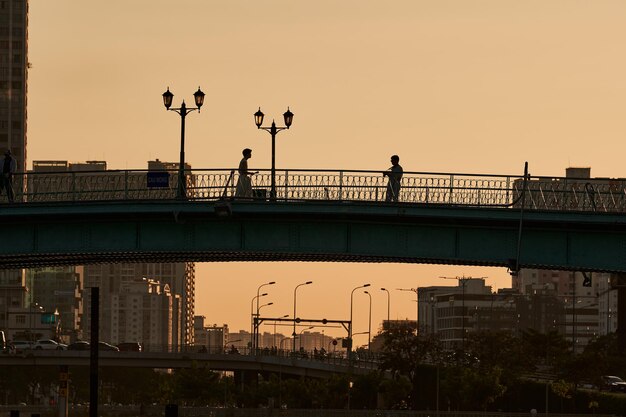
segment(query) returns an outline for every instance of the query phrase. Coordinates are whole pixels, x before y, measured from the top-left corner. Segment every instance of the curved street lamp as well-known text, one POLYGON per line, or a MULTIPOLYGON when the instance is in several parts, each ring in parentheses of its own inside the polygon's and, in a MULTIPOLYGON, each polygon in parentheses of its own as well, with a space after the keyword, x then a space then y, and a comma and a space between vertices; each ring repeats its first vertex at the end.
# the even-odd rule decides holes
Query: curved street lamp
MULTIPOLYGON (((381 288, 381 291, 385 291, 387 294, 387 326, 391 325, 390 324, 390 294, 389 290, 385 288, 381 288)), ((384 326, 383 327, 384 329, 384 326)))
POLYGON ((353 351, 352 350, 352 335, 353 337, 352 331, 353 325, 352 327, 353 315, 353 295, 354 293, 357 289, 369 287, 370 285, 369 283, 359 286, 355 287, 352 291, 351 293, 350 304, 350 313, 349 332, 348 330, 349 336, 349 352, 353 351))
POLYGON ((162 94, 163 102, 166 110, 176 111, 181 117, 181 135, 180 156, 178 178, 178 184, 176 197, 179 199, 186 199, 185 164, 185 154, 184 150, 185 144, 185 117, 191 112, 195 110, 199 112, 203 104, 205 95, 199 88, 194 94, 195 107, 187 108, 184 100, 179 108, 171 108, 174 95, 170 91, 168 87, 166 92, 162 94))
MULTIPOLYGON (((273 285, 277 282, 273 281, 271 281, 260 285, 257 289, 256 313, 256 315, 257 319, 259 316, 259 297, 260 289, 265 286, 273 285)), ((256 346, 258 342, 257 333, 256 331, 254 332, 255 336, 253 342, 253 347, 257 347, 256 346)), ((253 320, 253 330, 254 328, 254 318, 253 320)))
POLYGON ((255 123, 258 129, 266 131, 270 133, 272 138, 271 159, 271 179, 270 200, 275 201, 276 199, 276 191, 275 168, 275 138, 278 132, 289 129, 292 123, 294 114, 289 109, 283 114, 285 126, 283 127, 277 127, 273 119, 271 127, 264 127, 262 126, 264 115, 259 106, 259 110, 254 115, 255 123))
POLYGON ((254 301, 260 299, 258 298, 266 296, 269 294, 267 293, 262 293, 264 294, 257 295, 252 298, 251 303, 251 322, 250 343, 250 347, 253 348, 254 346, 254 308, 254 301))
MULTIPOLYGON (((255 332, 254 333, 254 347, 257 348, 259 347, 259 324, 258 320, 260 316, 259 312, 263 307, 270 306, 274 304, 273 302, 268 302, 270 303, 263 304, 257 307, 256 318, 257 320, 256 325, 254 328, 255 332)), ((258 298, 257 300, 257 305, 258 303, 258 298)))
POLYGON ((309 285, 313 283, 313 281, 307 281, 307 282, 299 284, 294 288, 294 301, 293 322, 293 329, 292 336, 293 338, 292 351, 295 352, 296 326, 297 315, 296 317, 297 290, 298 288, 305 285, 309 285))
POLYGON ((368 335, 368 351, 370 351, 371 343, 371 323, 372 303, 372 299, 371 294, 367 291, 365 291, 363 292, 369 296, 369 316, 368 335))

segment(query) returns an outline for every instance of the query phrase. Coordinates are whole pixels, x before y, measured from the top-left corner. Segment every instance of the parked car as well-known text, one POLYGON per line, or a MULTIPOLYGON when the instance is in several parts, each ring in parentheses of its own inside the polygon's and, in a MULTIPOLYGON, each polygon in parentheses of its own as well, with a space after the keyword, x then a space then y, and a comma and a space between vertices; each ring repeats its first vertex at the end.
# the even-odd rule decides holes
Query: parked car
POLYGON ((140 343, 138 342, 124 342, 117 345, 119 349, 119 351, 125 351, 140 352, 142 351, 142 347, 140 343))
POLYGON ((51 339, 39 339, 41 340, 37 340, 33 346, 33 349, 38 350, 65 350, 67 349, 67 345, 59 343, 51 339))
POLYGON ((81 351, 85 351, 90 350, 90 343, 86 341, 76 341, 72 343, 67 347, 68 350, 81 351))
POLYGON ((16 353, 23 353, 24 351, 31 350, 33 346, 31 341, 14 341, 10 343, 12 345, 15 352, 16 353))
POLYGON ((601 377, 603 389, 613 392, 626 392, 626 382, 619 377, 615 376, 603 376, 601 377))
POLYGON ((119 348, 108 343, 101 341, 98 342, 98 347, 100 351, 119 351, 119 348))

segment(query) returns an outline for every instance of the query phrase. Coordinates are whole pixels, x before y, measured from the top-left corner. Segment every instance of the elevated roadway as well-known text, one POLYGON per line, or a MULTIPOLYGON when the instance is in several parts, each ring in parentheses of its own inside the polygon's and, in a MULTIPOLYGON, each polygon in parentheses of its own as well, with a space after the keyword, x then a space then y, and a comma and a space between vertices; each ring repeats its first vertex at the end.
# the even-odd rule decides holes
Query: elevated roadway
MULTIPOLYGON (((327 378, 338 373, 358 375, 369 373, 377 369, 377 362, 355 360, 351 365, 347 359, 330 357, 319 359, 284 356, 196 353, 168 353, 99 351, 99 367, 136 367, 169 369, 190 368, 195 364, 217 371, 246 371, 278 373, 289 375, 322 378, 327 378)), ((90 351, 45 351, 35 350, 17 354, 0 354, 0 366, 83 366, 88 367, 90 363, 90 351)))

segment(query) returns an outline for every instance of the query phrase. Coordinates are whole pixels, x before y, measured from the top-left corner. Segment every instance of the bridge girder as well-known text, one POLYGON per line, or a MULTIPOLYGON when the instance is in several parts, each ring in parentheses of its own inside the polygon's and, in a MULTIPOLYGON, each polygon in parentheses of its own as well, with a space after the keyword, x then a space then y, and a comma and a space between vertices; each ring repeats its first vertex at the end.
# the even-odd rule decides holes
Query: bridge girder
MULTIPOLYGON (((11 243, 0 247, 0 268, 13 268, 121 262, 302 261, 422 263, 475 265, 507 267, 518 254, 519 210, 510 208, 478 208, 420 205, 325 202, 229 202, 147 202, 111 202, 68 204, 29 204, 22 207, 7 207, 0 214, 4 241, 11 243)), ((540 212, 526 211, 524 215, 519 263, 521 267, 584 271, 626 272, 626 217, 618 214, 586 212, 540 212)))

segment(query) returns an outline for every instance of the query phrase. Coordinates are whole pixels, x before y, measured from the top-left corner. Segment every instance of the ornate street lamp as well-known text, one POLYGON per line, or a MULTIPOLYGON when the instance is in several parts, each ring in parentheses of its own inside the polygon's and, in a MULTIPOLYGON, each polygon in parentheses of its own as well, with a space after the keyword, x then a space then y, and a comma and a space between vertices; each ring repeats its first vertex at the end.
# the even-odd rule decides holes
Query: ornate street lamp
POLYGON ((195 110, 199 112, 204 102, 204 98, 205 94, 199 88, 194 94, 194 99, 196 107, 187 108, 184 100, 179 108, 171 108, 174 95, 170 92, 168 87, 166 92, 162 94, 164 106, 168 110, 174 111, 181 116, 181 135, 180 156, 178 177, 177 198, 182 199, 186 199, 185 163, 185 155, 184 151, 185 139, 185 117, 191 112, 195 110))
POLYGON ((271 161, 271 179, 270 200, 275 201, 276 199, 276 191, 275 168, 275 138, 278 132, 289 129, 293 121, 294 114, 288 109, 283 115, 285 126, 283 127, 277 127, 273 120, 271 127, 262 127, 264 115, 259 106, 259 110, 254 115, 255 123, 258 129, 264 130, 270 133, 272 138, 271 161))

